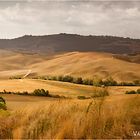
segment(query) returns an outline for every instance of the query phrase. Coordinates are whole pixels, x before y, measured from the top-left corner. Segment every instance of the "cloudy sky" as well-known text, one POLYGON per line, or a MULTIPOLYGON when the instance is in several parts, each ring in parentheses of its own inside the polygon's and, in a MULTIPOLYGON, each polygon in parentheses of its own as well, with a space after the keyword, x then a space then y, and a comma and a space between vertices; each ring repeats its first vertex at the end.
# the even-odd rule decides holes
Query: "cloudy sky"
POLYGON ((86 35, 109 35, 129 37, 136 38, 140 38, 140 2, 133 0, 129 1, 126 0, 122 1, 113 0, 115 1, 108 0, 110 1, 99 0, 101 1, 89 0, 53 0, 48 1, 42 0, 43 1, 35 0, 18 0, 14 1, 12 0, 4 1, 0 0, 0 38, 13 38, 21 36, 26 34, 31 35, 29 34, 36 35, 42 35, 60 33, 70 33, 86 35))

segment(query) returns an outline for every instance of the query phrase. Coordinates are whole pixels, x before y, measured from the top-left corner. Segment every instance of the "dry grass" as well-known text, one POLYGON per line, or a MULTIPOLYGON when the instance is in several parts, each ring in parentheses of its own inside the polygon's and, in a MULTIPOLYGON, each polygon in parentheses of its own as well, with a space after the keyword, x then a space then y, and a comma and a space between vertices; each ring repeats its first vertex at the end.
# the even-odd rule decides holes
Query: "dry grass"
POLYGON ((0 91, 3 91, 5 89, 7 91, 11 91, 15 92, 20 91, 20 92, 25 91, 31 92, 36 89, 38 88, 42 88, 49 91, 51 94, 68 96, 77 97, 79 95, 89 95, 94 92, 93 91, 94 87, 92 86, 77 85, 77 84, 66 83, 55 81, 50 81, 38 80, 21 79, 17 80, 0 80, 0 91))
POLYGON ((6 53, 1 52, 3 50, 0 50, 0 55, 0 59, 2 63, 0 65, 0 78, 7 78, 13 76, 21 75, 25 75, 28 71, 29 70, 31 70, 31 75, 63 75, 67 74, 74 76, 81 76, 84 78, 93 78, 93 76, 95 76, 105 78, 109 76, 112 76, 114 80, 121 81, 132 81, 140 78, 140 64, 139 64, 128 62, 114 58, 112 54, 107 53, 87 52, 73 52, 56 55, 49 56, 34 54, 25 54, 10 52, 4 52, 6 53))
POLYGON ((13 112, 11 114, 1 115, 0 122, 1 126, 0 127, 0 138, 14 138, 19 139, 23 138, 28 139, 26 138, 34 139, 49 138, 53 139, 58 138, 56 139, 73 138, 79 139, 96 138, 135 138, 132 132, 134 130, 140 130, 140 107, 139 109, 140 103, 140 96, 128 96, 132 98, 125 98, 122 102, 118 104, 118 100, 114 99, 111 103, 108 99, 103 98, 90 100, 83 100, 85 101, 77 100, 62 100, 45 103, 35 104, 37 105, 27 107, 13 112))
MULTIPOLYGON (((0 91, 7 90, 5 91, 21 92, 26 91, 31 92, 35 90, 36 89, 42 88, 46 90, 49 90, 50 94, 58 95, 62 95, 71 97, 84 96, 91 96, 96 90, 97 89, 101 89, 93 86, 81 85, 70 83, 56 81, 38 80, 24 79, 20 79, 18 80, 0 80, 0 91)), ((135 90, 139 89, 140 87, 136 86, 130 86, 132 87, 124 86, 116 86, 118 87, 112 86, 114 87, 108 87, 108 90, 110 94, 124 94, 126 91, 135 90)))
MULTIPOLYGON (((140 87, 109 87, 108 89, 111 94, 109 97, 103 98, 83 100, 74 99, 68 100, 51 100, 47 98, 35 97, 28 97, 12 95, 1 95, 5 97, 9 111, 4 111, 0 110, 0 139, 8 138, 7 139, 13 138, 16 139, 31 138, 29 139, 54 138, 60 139, 69 138, 83 139, 94 138, 135 138, 132 132, 134 130, 140 130, 140 95, 122 95, 127 90, 135 90, 140 87)), ((7 78, 11 76, 24 75, 31 69, 31 74, 48 75, 48 74, 59 75, 70 74, 74 76, 90 77, 97 76, 105 77, 110 76, 119 81, 132 80, 140 78, 140 64, 136 64, 127 62, 113 58, 111 54, 97 53, 81 53, 77 52, 58 55, 49 58, 45 56, 15 53, 11 52, 2 52, 0 56, 1 61, 0 68, 0 78, 7 78)), ((32 91, 40 87, 50 91, 51 94, 67 95, 72 97, 76 97, 79 95, 92 95, 96 89, 92 86, 77 85, 75 84, 50 81, 22 79, 20 80, 0 80, 0 91, 6 90, 9 91, 32 91)))

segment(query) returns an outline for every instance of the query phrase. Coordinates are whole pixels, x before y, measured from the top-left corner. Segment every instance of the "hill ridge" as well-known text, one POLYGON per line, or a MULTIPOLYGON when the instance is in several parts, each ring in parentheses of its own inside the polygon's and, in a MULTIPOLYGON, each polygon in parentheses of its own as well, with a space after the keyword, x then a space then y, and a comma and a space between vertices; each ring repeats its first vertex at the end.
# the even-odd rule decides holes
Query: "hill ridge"
POLYGON ((23 52, 40 53, 49 53, 68 52, 76 51, 87 52, 91 51, 104 52, 121 54, 129 54, 140 53, 140 39, 134 39, 121 37, 109 36, 99 36, 87 35, 89 36, 73 34, 60 33, 60 34, 47 35, 39 36, 25 35, 21 37, 13 39, 0 39, 0 49, 12 50, 17 51, 23 52))

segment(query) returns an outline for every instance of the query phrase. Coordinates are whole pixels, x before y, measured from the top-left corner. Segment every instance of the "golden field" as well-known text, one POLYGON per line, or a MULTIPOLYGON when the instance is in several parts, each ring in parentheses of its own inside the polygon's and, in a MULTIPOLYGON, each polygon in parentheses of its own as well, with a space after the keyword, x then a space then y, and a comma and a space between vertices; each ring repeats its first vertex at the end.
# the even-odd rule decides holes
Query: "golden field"
MULTIPOLYGON (((140 138, 134 135, 134 132, 140 130, 140 107, 139 109, 140 103, 140 95, 119 95, 117 96, 112 96, 95 99, 80 100, 76 99, 54 100, 48 100, 46 97, 46 101, 42 98, 38 97, 38 102, 36 97, 32 97, 32 101, 20 95, 21 101, 25 100, 26 106, 23 106, 7 112, 1 110, 0 117, 0 125, 1 123, 0 132, 0 138, 21 139, 64 139, 64 138, 77 139, 110 138, 119 138, 117 139, 126 138, 140 138)), ((13 99, 7 96, 7 100, 12 101, 13 99)), ((14 100, 17 98, 14 96, 14 100)), ((18 95, 12 95, 15 96, 20 96, 18 95)), ((16 104, 17 106, 20 104, 16 104)))
MULTIPOLYGON (((48 80, 32 79, 16 79, 10 80, 11 79, 7 80, 0 80, 0 91, 4 91, 3 90, 16 92, 21 91, 19 92, 26 91, 31 92, 36 89, 42 88, 49 91, 52 94, 56 94, 73 97, 77 97, 79 95, 89 96, 94 92, 95 88, 94 86, 83 85, 70 83, 66 82, 52 81, 48 80)), ((127 91, 134 90, 136 90, 140 88, 140 86, 111 86, 107 88, 111 94, 115 94, 115 95, 119 94, 123 94, 127 91)), ((95 87, 98 88, 100 89, 100 87, 95 87)))
POLYGON ((48 97, 30 96, 10 94, 0 94, 6 100, 7 110, 0 110, 0 139, 63 139, 67 138, 72 139, 92 139, 97 138, 101 139, 112 138, 116 138, 120 139, 125 138, 140 138, 139 136, 135 136, 135 132, 140 131, 140 94, 129 95, 124 93, 128 91, 140 89, 140 86, 110 86, 106 88, 109 93, 109 96, 86 99, 78 99, 77 96, 91 97, 98 90, 104 89, 104 87, 98 87, 55 81, 36 79, 28 79, 28 77, 46 75, 71 75, 75 77, 89 78, 98 77, 104 78, 111 77, 119 82, 120 81, 132 81, 140 78, 140 64, 129 62, 115 58, 112 54, 107 53, 87 52, 78 52, 64 53, 47 56, 38 54, 28 54, 16 52, 4 51, 0 51, 0 58, 2 63, 0 63, 0 92, 4 91, 4 90, 12 92, 21 92, 25 91, 32 92, 36 89, 43 89, 48 90, 51 95, 62 95, 69 98, 58 98, 48 97), (19 75, 24 78, 21 79, 9 79, 10 77, 19 75))
POLYGON ((94 77, 106 78, 111 76, 111 77, 117 81, 131 81, 135 80, 140 79, 140 64, 136 63, 133 63, 115 58, 112 54, 107 53, 91 52, 73 52, 57 54, 52 55, 48 56, 39 54, 28 54, 15 52, 5 51, 1 51, 0 59, 2 63, 0 65, 0 78, 3 79, 8 78, 12 76, 20 75, 24 76, 25 74, 29 72, 30 76, 51 75, 69 75, 76 76, 74 77, 80 76, 84 78, 88 78, 92 79, 94 77))
POLYGON ((88 96, 95 92, 98 87, 81 85, 74 84, 55 81, 40 80, 22 79, 17 80, 0 80, 0 92, 4 89, 8 91, 32 91, 36 88, 40 87, 49 90, 51 94, 59 94, 64 95, 72 99, 66 99, 46 97, 29 96, 8 94, 0 94, 6 101, 8 111, 0 111, 0 138, 2 139, 6 138, 15 139, 62 139, 66 138, 75 139, 112 138, 138 138, 140 137, 133 134, 140 129, 140 106, 140 95, 130 95, 124 94, 126 90, 136 90, 140 87, 123 87, 125 86, 117 87, 107 87, 110 94, 109 96, 90 99, 81 100, 77 99, 77 96, 80 95, 88 96))
MULTIPOLYGON (((66 97, 77 98, 77 96, 85 96, 89 97, 90 96, 94 93, 96 89, 102 89, 99 87, 89 86, 85 85, 81 85, 64 82, 53 81, 45 80, 26 79, 25 79, 15 79, 11 80, 0 80, 0 91, 7 90, 5 91, 21 92, 26 91, 31 92, 36 89, 42 88, 46 90, 49 90, 50 94, 57 95, 62 95, 66 97)), ((10 109, 19 107, 19 106, 26 105, 26 104, 28 101, 32 103, 33 102, 40 101, 41 98, 41 101, 52 100, 51 98, 43 97, 30 97, 26 96, 12 95, 2 94, 1 96, 5 98, 8 101, 7 104, 11 103, 10 104, 10 109), (18 106, 16 104, 16 103, 20 105, 18 106)), ((133 87, 125 86, 111 86, 113 87, 108 87, 108 89, 110 96, 118 97, 122 98, 120 97, 127 96, 123 94, 127 91, 128 91, 140 89, 140 86, 131 86, 133 87)))

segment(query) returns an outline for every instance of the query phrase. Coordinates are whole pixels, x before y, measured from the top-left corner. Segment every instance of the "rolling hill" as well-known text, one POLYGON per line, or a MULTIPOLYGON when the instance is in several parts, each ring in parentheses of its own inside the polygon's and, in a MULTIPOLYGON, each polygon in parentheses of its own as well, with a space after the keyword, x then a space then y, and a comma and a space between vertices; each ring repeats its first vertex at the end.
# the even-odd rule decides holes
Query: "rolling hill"
POLYGON ((37 36, 25 35, 25 36, 13 39, 0 39, 0 49, 12 50, 17 51, 29 53, 42 53, 46 54, 62 52, 71 52, 75 51, 86 52, 92 51, 105 52, 121 54, 131 54, 140 52, 140 39, 133 39, 120 37, 106 36, 84 36, 73 34, 68 34, 63 33, 59 34, 49 35, 41 36, 37 36))
POLYGON ((0 55, 0 59, 2 63, 0 63, 0 78, 8 78, 12 76, 22 75, 23 76, 27 74, 31 76, 35 76, 54 75, 64 75, 81 76, 84 78, 92 78, 96 76, 98 77, 105 78, 112 76, 115 80, 120 81, 132 81, 138 79, 140 79, 140 64, 126 61, 119 59, 117 59, 114 55, 110 53, 88 52, 75 52, 61 53, 49 56, 45 55, 37 54, 29 54, 6 51, 2 53, 2 51, 0 51, 3 55, 0 55))

